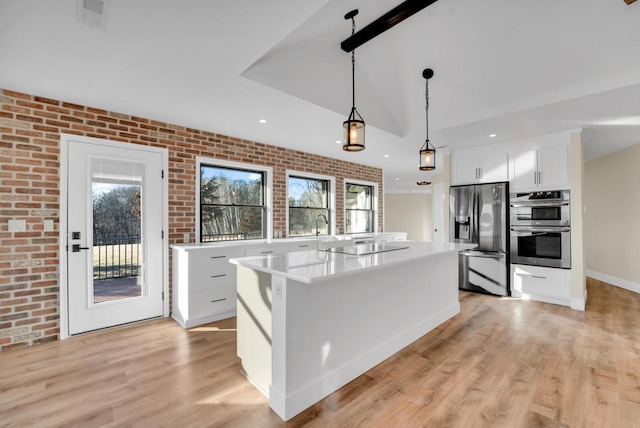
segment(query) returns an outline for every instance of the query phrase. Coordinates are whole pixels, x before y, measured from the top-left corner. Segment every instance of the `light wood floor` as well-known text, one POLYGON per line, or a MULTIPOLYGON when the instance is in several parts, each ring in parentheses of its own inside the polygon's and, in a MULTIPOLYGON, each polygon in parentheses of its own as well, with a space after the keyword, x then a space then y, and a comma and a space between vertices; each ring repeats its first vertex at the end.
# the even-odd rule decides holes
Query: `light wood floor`
POLYGON ((235 353, 235 318, 187 331, 166 319, 106 331, 30 348, 0 353, 0 426, 119 426, 176 427, 234 426, 247 427, 306 426, 315 427, 415 427, 640 427, 640 295, 592 280, 588 282, 589 300, 586 312, 538 302, 512 300, 461 292, 462 313, 285 424, 269 409, 267 400, 240 375, 241 365, 235 353))

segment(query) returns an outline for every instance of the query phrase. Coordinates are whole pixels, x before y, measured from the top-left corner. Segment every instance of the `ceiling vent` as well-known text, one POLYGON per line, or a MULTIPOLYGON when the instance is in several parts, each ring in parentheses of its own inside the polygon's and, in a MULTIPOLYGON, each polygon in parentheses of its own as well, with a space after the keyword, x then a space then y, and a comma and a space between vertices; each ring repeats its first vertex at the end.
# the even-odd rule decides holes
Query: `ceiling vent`
POLYGON ((108 12, 111 0, 77 0, 77 20, 87 25, 104 30, 106 25, 107 12, 108 12))

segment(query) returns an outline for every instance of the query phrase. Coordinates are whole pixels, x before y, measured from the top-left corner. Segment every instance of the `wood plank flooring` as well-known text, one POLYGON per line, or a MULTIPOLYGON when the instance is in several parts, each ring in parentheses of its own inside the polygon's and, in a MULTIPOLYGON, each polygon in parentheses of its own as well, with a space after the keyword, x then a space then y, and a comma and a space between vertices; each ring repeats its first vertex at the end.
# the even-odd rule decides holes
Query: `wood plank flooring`
POLYGON ((589 279, 589 300, 585 313, 546 303, 505 299, 460 292, 462 313, 285 424, 269 409, 267 400, 240 374, 241 366, 235 350, 235 318, 186 331, 170 319, 148 322, 33 347, 0 353, 0 426, 85 427, 113 426, 180 427, 271 427, 292 426, 329 427, 640 427, 640 295, 589 279))

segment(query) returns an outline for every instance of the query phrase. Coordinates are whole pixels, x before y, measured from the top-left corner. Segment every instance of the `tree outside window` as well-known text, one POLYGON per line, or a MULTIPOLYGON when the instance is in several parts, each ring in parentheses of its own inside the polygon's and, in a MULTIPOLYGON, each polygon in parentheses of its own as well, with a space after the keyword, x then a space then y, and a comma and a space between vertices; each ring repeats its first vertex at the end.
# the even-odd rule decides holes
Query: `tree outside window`
POLYGON ((307 236, 316 234, 316 224, 320 235, 328 235, 330 232, 328 223, 329 215, 329 180, 324 180, 293 176, 289 176, 288 183, 289 231, 289 236, 307 236))
POLYGON ((345 233, 367 233, 374 232, 374 218, 375 212, 373 208, 373 199, 374 187, 366 185, 350 183, 346 183, 345 190, 346 190, 345 197, 345 233))
POLYGON ((200 242, 206 242, 228 240, 261 239, 266 237, 265 198, 265 173, 261 171, 255 171, 214 166, 202 164, 200 168, 200 242))

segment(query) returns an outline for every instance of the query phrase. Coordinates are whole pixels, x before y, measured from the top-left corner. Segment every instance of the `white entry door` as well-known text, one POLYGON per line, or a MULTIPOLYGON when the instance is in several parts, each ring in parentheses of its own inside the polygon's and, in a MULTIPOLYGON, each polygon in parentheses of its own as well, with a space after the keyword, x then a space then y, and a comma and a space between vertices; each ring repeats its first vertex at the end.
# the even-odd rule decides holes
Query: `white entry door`
POLYGON ((163 219, 164 194, 163 177, 164 154, 142 146, 109 143, 105 141, 69 138, 67 150, 67 253, 67 284, 68 334, 71 335, 161 316, 163 315, 163 274, 164 270, 163 219))

